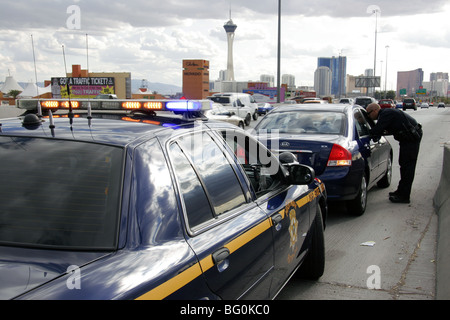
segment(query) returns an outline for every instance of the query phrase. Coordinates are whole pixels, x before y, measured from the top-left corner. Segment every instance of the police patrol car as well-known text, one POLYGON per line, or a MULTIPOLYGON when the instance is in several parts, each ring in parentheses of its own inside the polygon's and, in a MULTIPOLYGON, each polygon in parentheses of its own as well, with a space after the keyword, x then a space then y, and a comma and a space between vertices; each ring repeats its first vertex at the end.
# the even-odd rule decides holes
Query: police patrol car
POLYGON ((202 111, 210 107, 210 101, 172 100, 159 101, 114 99, 109 101, 41 100, 20 100, 19 107, 27 110, 27 115, 12 119, 0 119, 0 290, 1 299, 272 299, 295 272, 311 278, 320 278, 324 269, 324 249, 323 230, 327 212, 325 188, 311 168, 292 162, 291 154, 282 154, 277 158, 246 132, 230 124, 205 120, 202 111))

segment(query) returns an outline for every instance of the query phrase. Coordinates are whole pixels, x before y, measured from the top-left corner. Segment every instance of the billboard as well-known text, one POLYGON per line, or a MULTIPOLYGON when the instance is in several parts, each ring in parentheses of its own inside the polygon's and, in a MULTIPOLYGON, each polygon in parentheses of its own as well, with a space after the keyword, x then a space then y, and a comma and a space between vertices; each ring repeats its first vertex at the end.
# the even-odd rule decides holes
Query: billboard
POLYGON ((114 77, 61 77, 59 78, 51 78, 51 87, 53 98, 70 98, 80 98, 93 98, 100 94, 115 94, 115 86, 114 77))
POLYGON ((380 81, 381 83, 380 76, 360 76, 355 78, 355 87, 363 87, 367 88, 380 87, 380 81))

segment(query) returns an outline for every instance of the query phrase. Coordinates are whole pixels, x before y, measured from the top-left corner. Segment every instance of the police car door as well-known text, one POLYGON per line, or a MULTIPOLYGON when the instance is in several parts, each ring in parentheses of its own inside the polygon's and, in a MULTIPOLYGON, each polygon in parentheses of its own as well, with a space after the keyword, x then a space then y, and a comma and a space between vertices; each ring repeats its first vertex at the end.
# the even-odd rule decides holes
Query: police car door
POLYGON ((235 137, 227 136, 226 141, 236 155, 240 164, 244 169, 252 190, 255 201, 266 214, 270 222, 274 240, 274 269, 272 273, 271 296, 275 295, 280 287, 289 277, 305 254, 303 244, 310 225, 310 200, 314 200, 312 196, 312 191, 306 186, 291 186, 286 183, 283 172, 277 159, 267 153, 267 149, 248 136, 235 131, 235 137))
POLYGON ((225 144, 220 136, 213 136, 205 130, 197 133, 184 136, 173 141, 168 147, 181 198, 187 232, 187 241, 196 254, 209 288, 222 299, 265 299, 269 298, 270 272, 273 268, 273 250, 270 223, 266 215, 251 199, 232 155, 224 148, 225 144))

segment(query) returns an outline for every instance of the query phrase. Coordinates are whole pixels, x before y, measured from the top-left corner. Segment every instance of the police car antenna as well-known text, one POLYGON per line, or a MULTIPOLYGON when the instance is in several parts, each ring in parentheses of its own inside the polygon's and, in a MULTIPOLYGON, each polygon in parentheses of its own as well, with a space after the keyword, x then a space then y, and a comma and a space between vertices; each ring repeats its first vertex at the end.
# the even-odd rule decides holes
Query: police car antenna
POLYGON ((89 67, 89 61, 88 42, 88 35, 86 32, 86 52, 87 68, 88 86, 88 104, 87 108, 88 112, 87 118, 88 120, 89 126, 91 125, 91 121, 92 117, 91 112, 90 94, 90 86, 89 67))
POLYGON ((31 37, 32 47, 33 57, 35 73, 35 77, 37 94, 38 99, 37 104, 37 114, 40 119, 42 116, 42 111, 40 103, 39 92, 38 85, 37 72, 36 63, 34 45, 33 36, 31 33, 31 37))

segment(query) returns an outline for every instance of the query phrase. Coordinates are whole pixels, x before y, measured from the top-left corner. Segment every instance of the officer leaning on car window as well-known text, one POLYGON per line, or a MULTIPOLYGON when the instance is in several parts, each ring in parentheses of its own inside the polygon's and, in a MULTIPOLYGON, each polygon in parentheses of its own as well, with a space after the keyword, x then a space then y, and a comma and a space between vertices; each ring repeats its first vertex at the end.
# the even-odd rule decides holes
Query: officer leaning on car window
POLYGON ((399 152, 400 180, 396 191, 389 193, 389 200, 395 203, 410 203, 410 195, 415 173, 415 169, 417 161, 421 139, 423 134, 422 127, 415 119, 402 110, 389 108, 385 109, 381 109, 377 103, 373 103, 368 105, 366 109, 367 113, 372 120, 377 120, 376 125, 371 129, 370 134, 375 142, 383 135, 393 135, 395 140, 399 141, 400 150, 399 152))

